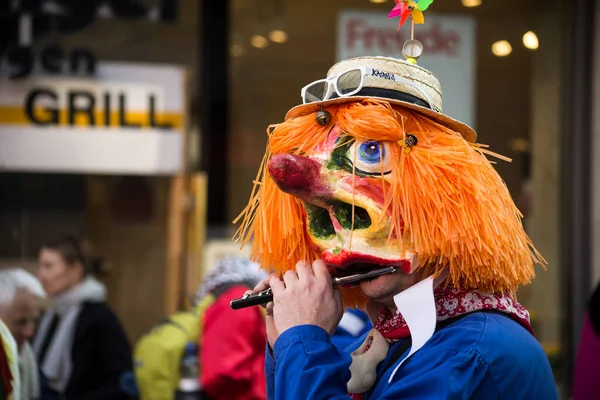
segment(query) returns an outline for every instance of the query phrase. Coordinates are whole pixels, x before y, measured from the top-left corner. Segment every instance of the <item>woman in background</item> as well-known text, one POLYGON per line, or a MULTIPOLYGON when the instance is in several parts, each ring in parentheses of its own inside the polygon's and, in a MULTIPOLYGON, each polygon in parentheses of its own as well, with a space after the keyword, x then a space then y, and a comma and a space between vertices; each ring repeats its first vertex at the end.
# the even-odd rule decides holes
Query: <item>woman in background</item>
POLYGON ((51 302, 48 312, 43 316, 34 343, 35 352, 44 378, 43 399, 59 398, 68 400, 117 399, 129 398, 120 385, 132 372, 132 362, 131 349, 124 332, 117 318, 106 304, 106 288, 93 276, 102 269, 103 259, 96 256, 89 242, 72 236, 68 236, 42 247, 39 256, 39 265, 38 276, 51 302))

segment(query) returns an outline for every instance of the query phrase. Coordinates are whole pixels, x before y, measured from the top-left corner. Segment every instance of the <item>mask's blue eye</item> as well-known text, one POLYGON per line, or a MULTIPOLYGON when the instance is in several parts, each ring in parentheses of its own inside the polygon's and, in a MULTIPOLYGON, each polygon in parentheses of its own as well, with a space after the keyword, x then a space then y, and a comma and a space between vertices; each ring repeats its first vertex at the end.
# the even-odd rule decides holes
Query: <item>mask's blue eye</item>
POLYGON ((361 161, 370 164, 378 164, 385 156, 385 149, 381 146, 379 142, 370 141, 368 142, 363 142, 359 144, 357 157, 361 161))
POLYGON ((355 163, 354 168, 362 174, 371 175, 379 175, 391 172, 391 161, 387 142, 369 141, 361 142, 356 140, 348 150, 347 159, 350 163, 355 163))

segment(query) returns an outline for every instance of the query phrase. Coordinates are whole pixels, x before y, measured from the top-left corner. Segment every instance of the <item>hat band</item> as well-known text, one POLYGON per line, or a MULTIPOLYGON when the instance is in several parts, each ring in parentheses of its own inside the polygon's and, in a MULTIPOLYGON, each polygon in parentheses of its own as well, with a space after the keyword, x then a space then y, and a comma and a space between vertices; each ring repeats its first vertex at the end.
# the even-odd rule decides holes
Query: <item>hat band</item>
MULTIPOLYGON (((379 88, 363 87, 361 90, 349 97, 362 97, 360 96, 369 97, 376 97, 384 99, 395 100, 409 103, 417 105, 425 108, 432 109, 432 107, 425 101, 413 95, 395 90, 389 89, 379 88)), ((335 93, 332 94, 331 99, 340 97, 335 93)))

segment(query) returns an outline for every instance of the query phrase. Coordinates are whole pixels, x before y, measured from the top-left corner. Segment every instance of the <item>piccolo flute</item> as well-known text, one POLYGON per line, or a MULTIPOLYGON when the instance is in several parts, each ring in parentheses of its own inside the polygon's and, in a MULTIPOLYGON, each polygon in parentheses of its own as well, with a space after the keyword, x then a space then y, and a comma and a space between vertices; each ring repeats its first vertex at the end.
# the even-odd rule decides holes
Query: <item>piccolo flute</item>
MULTIPOLYGON (((235 310, 257 305, 264 305, 273 300, 272 288, 269 288, 256 294, 248 294, 239 299, 233 300, 230 303, 230 307, 235 310)), ((396 267, 385 267, 380 269, 370 271, 365 273, 349 275, 342 277, 335 277, 332 279, 334 287, 347 285, 376 277, 381 275, 390 274, 396 272, 396 267)))

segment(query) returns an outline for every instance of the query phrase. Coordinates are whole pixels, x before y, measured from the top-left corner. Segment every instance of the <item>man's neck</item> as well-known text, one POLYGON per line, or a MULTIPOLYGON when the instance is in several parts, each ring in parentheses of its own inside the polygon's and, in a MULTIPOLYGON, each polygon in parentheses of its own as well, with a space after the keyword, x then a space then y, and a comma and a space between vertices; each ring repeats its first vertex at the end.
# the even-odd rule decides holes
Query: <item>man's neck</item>
POLYGON ((386 307, 395 315, 397 312, 397 307, 392 297, 391 299, 382 301, 380 302, 386 307))
POLYGON ((367 304, 367 313, 373 325, 375 325, 378 316, 383 307, 387 308, 395 315, 397 311, 396 305, 394 303, 392 297, 391 301, 385 300, 379 300, 371 299, 367 304))

